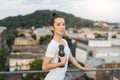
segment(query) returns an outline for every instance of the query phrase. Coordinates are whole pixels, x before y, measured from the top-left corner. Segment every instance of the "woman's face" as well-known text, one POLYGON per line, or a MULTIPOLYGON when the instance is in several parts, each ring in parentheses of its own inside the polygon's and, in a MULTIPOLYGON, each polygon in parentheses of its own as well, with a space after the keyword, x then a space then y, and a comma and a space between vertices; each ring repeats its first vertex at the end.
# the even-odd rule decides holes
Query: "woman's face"
POLYGON ((53 28, 54 34, 56 34, 60 36, 62 36, 64 34, 65 30, 65 22, 64 18, 57 18, 54 20, 54 24, 53 28))

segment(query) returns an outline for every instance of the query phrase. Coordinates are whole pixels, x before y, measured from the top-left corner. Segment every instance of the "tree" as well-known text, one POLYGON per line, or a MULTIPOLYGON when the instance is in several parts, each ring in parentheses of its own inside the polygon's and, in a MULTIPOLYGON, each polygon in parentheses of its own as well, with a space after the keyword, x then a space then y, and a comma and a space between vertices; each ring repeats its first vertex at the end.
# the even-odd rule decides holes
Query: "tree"
POLYGON ((4 74, 5 75, 0 75, 0 80, 6 80, 6 75, 4 74))
POLYGON ((115 35, 113 36, 112 37, 112 38, 116 38, 116 35, 115 35))
MULTIPOLYGON (((9 54, 9 52, 8 51, 4 49, 0 49, 0 71, 4 71, 8 68, 5 68, 8 66, 5 65, 7 58, 7 57, 9 54)), ((0 75, 0 80, 5 80, 6 76, 7 75, 0 75)))
POLYGON ((13 44, 15 39, 15 35, 11 33, 8 37, 7 42, 7 44, 11 50, 12 43, 13 44))
POLYGON ((34 34, 30 36, 35 40, 36 40, 36 35, 34 34))
POLYGON ((7 43, 7 45, 10 49, 11 51, 11 47, 14 42, 15 38, 19 36, 18 35, 16 31, 15 30, 11 30, 9 33, 6 43, 7 43))
POLYGON ((89 51, 88 54, 88 56, 92 57, 93 55, 93 51, 89 51))
POLYGON ((19 37, 25 37, 25 35, 24 34, 20 34, 19 37))
POLYGON ((6 60, 9 54, 9 52, 8 51, 4 49, 0 49, 0 70, 5 70, 5 66, 6 60))
POLYGON ((65 39, 66 39, 70 48, 72 47, 72 41, 69 37, 65 36, 62 37, 65 39))
MULTIPOLYGON (((18 26, 26 27, 29 28, 34 25, 35 27, 36 25, 36 28, 44 26, 48 26, 49 22, 50 21, 48 21, 51 14, 52 12, 53 14, 53 11, 47 10, 38 10, 33 13, 29 14, 28 14, 24 16, 19 15, 14 17, 8 17, 2 20, 0 20, 0 24, 4 26, 7 26, 8 29, 12 29, 17 27, 18 26)), ((57 11, 56 12, 64 17, 66 22, 66 26, 67 28, 74 27, 74 28, 77 27, 91 27, 93 23, 93 21, 91 20, 83 19, 79 17, 75 17, 74 15, 63 12, 57 11)))
MULTIPOLYGON (((36 60, 32 62, 28 65, 30 65, 30 70, 42 70, 42 66, 43 60, 39 59, 36 59, 36 60)), ((28 74, 24 80, 32 80, 30 79, 35 80, 39 80, 43 79, 44 75, 44 73, 35 73, 37 74, 34 73, 32 74, 28 74)))
POLYGON ((99 38, 103 35, 100 34, 97 34, 96 33, 95 38, 99 38))
POLYGON ((52 38, 52 35, 45 35, 47 36, 42 36, 39 41, 39 44, 48 44, 52 38))
POLYGON ((43 60, 37 59, 36 60, 30 63, 30 70, 42 70, 42 66, 43 60))

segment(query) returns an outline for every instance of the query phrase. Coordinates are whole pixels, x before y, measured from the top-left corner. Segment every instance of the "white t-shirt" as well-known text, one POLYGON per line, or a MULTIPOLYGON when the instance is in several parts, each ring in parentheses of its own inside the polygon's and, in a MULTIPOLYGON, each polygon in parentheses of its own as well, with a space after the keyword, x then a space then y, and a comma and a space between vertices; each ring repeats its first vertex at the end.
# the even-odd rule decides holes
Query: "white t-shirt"
MULTIPOLYGON (((47 75, 45 79, 46 80, 63 80, 65 76, 65 72, 67 71, 68 62, 70 53, 71 55, 70 48, 69 49, 68 45, 65 39, 62 40, 65 42, 64 51, 67 58, 67 61, 64 67, 60 68, 62 67, 58 67, 50 70, 50 71, 47 75)), ((59 44, 61 43, 56 42, 54 39, 52 40, 51 41, 48 45, 46 52, 46 56, 49 57, 53 58, 51 62, 52 63, 58 63, 58 58, 59 44)))

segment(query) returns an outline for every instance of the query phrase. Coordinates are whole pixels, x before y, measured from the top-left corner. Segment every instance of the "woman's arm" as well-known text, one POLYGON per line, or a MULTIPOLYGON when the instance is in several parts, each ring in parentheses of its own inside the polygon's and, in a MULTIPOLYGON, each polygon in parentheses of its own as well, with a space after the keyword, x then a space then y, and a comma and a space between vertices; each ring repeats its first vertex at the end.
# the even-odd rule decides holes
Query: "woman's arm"
POLYGON ((51 69, 64 65, 66 62, 66 56, 62 57, 60 57, 61 61, 62 62, 56 63, 51 63, 52 58, 50 57, 45 56, 44 60, 43 61, 42 68, 43 70, 47 70, 51 69))
POLYGON ((81 70, 86 70, 86 68, 81 66, 72 55, 71 53, 69 59, 72 64, 76 67, 81 70))

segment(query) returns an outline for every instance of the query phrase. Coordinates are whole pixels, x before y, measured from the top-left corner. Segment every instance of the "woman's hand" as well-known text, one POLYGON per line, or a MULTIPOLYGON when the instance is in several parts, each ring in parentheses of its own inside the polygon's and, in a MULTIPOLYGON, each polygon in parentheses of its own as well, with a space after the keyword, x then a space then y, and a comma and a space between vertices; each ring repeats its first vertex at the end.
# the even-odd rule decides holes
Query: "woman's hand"
POLYGON ((43 61, 42 69, 44 70, 48 70, 56 68, 62 66, 66 63, 66 56, 62 57, 57 57, 60 58, 61 62, 55 63, 51 63, 51 62, 53 58, 45 56, 44 60, 43 61))
POLYGON ((61 61, 60 64, 61 62, 61 66, 65 65, 66 61, 67 61, 66 56, 62 57, 59 56, 59 57, 61 61))
POLYGON ((88 70, 84 67, 81 67, 81 70, 88 70))

